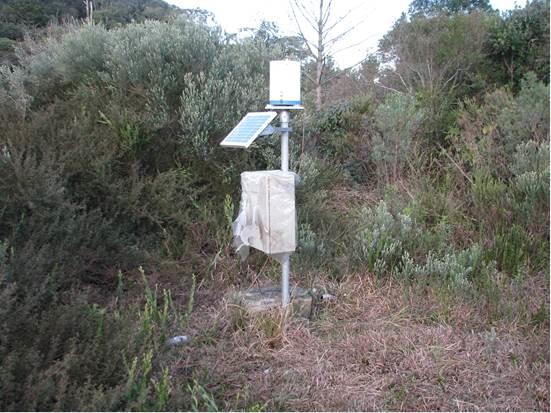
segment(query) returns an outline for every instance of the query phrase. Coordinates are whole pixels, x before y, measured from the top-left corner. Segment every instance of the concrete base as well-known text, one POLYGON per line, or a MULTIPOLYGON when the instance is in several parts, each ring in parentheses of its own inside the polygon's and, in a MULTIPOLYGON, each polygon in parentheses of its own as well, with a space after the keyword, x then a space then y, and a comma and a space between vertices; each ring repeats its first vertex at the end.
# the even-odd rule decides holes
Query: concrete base
MULTIPOLYGON (((281 307, 281 286, 267 286, 265 287, 235 292, 232 297, 233 303, 249 313, 254 314, 275 309, 281 307)), ((290 288, 291 294, 291 315, 299 317, 308 318, 312 310, 312 297, 308 290, 298 287, 290 288)))

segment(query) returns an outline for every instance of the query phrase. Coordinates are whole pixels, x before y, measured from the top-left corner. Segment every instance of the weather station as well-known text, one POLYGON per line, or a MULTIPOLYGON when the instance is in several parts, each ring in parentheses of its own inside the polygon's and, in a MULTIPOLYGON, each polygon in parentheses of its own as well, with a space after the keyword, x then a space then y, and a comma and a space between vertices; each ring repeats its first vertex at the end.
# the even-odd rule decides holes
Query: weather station
POLYGON ((311 298, 305 290, 297 287, 290 289, 290 257, 296 248, 296 232, 295 185, 298 178, 296 174, 289 171, 289 136, 292 131, 290 124, 290 115, 293 110, 302 110, 300 91, 300 62, 283 60, 270 62, 270 81, 269 104, 264 108, 268 111, 248 113, 221 142, 221 146, 231 148, 248 148, 258 137, 279 135, 281 139, 281 170, 255 171, 241 172, 241 198, 239 214, 233 224, 234 246, 243 260, 247 258, 251 247, 260 250, 279 262, 281 266, 281 286, 261 288, 238 292, 234 301, 238 301, 239 305, 252 312, 267 310, 280 305, 286 310, 292 302, 293 313, 308 317, 311 307, 311 298), (276 127, 270 124, 278 117, 280 125, 276 127))

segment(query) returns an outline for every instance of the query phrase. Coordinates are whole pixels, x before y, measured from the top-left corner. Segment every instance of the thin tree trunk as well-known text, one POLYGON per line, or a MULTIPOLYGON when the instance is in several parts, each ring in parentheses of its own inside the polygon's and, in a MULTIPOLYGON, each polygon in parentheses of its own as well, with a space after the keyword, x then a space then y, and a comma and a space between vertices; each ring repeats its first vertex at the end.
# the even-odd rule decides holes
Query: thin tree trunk
POLYGON ((319 111, 322 105, 322 81, 324 65, 324 57, 323 26, 323 0, 320 0, 319 6, 320 10, 319 9, 318 28, 318 37, 316 65, 316 109, 319 111))
POLYGON ((316 108, 319 112, 322 106, 322 86, 321 82, 323 71, 323 62, 318 60, 317 65, 317 72, 315 90, 316 88, 316 108))
POLYGON ((351 12, 350 10, 346 15, 335 18, 331 21, 331 11, 333 4, 333 0, 313 0, 310 4, 312 8, 303 5, 304 0, 291 0, 291 10, 298 30, 298 34, 305 45, 308 57, 312 59, 314 66, 312 75, 306 72, 306 77, 313 84, 314 100, 316 110, 321 110, 324 102, 324 91, 323 89, 328 81, 326 74, 326 66, 328 54, 335 43, 340 41, 344 36, 352 30, 354 26, 350 27, 338 33, 339 27, 344 20, 351 12), (305 34, 302 25, 306 26, 316 35, 309 39, 305 34), (315 9, 312 3, 317 2, 315 9))
POLYGON ((86 9, 86 20, 88 24, 92 24, 93 22, 93 1, 91 0, 84 0, 84 2, 86 9))

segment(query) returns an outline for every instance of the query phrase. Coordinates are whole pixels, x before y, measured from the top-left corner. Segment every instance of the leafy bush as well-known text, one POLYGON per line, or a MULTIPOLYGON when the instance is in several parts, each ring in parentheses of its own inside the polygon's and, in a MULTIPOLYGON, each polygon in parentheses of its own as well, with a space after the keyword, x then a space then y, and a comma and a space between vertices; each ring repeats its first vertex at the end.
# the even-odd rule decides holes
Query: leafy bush
POLYGON ((514 187, 518 192, 523 202, 535 206, 539 203, 546 203, 549 198, 549 145, 547 141, 536 142, 531 140, 517 146, 513 161, 511 165, 511 171, 514 176, 513 181, 514 187))
POLYGON ((549 86, 543 83, 538 81, 533 73, 528 73, 521 83, 521 89, 510 105, 504 105, 496 120, 503 137, 504 150, 510 160, 517 145, 528 140, 543 141, 549 141, 549 125, 550 119, 549 114, 550 110, 549 105, 549 86))
POLYGON ((514 225, 508 228, 499 228, 494 235, 493 243, 491 248, 488 253, 490 259, 495 260, 499 270, 512 275, 517 275, 517 271, 522 267, 528 257, 529 251, 529 240, 523 228, 517 225, 514 225))
MULTIPOLYGON (((466 101, 459 116, 458 125, 460 129, 455 137, 454 149, 461 153, 461 158, 471 172, 491 174, 500 180, 509 179, 511 175, 510 165, 514 162, 515 151, 519 144, 532 140, 537 142, 549 140, 549 87, 536 79, 529 73, 522 82, 522 88, 516 97, 506 88, 497 89, 485 95, 482 105, 473 100, 466 101)), ((455 135, 451 132, 450 137, 455 135)))
POLYGON ((16 42, 8 38, 4 37, 1 36, 1 33, 0 35, 0 56, 6 52, 11 52, 14 48, 16 42))
POLYGON ((419 235, 419 229, 412 220, 410 216, 400 213, 395 217, 389 212, 386 202, 382 201, 374 208, 363 208, 360 212, 356 225, 359 229, 355 235, 353 250, 354 257, 359 264, 379 275, 383 275, 386 270, 390 272, 401 265, 402 257, 406 251, 414 251, 417 239, 419 235))
POLYGON ((473 207, 471 212, 481 223, 489 228, 495 227, 501 223, 509 221, 512 201, 506 184, 498 178, 495 178, 488 173, 478 171, 474 174, 471 189, 471 194, 473 201, 473 207))
POLYGON ((3 109, 3 113, 0 115, 0 119, 7 122, 10 118, 25 119, 26 114, 32 101, 32 97, 27 92, 24 85, 25 77, 22 69, 18 67, 12 67, 5 65, 0 65, 0 105, 3 109))
POLYGON ((405 164, 413 144, 413 137, 423 118, 423 113, 417 108, 415 99, 407 95, 395 94, 388 96, 384 103, 377 108, 375 112, 375 122, 379 132, 373 136, 372 160, 377 166, 378 177, 386 183, 395 181, 401 177, 404 171, 405 164))
POLYGON ((486 266, 484 263, 482 250, 478 244, 473 244, 470 248, 458 252, 452 251, 440 256, 429 251, 424 264, 415 264, 407 253, 404 257, 403 262, 401 267, 397 273, 400 277, 414 278, 423 276, 435 277, 447 284, 450 288, 464 290, 468 290, 472 285, 471 280, 476 277, 480 276, 480 272, 484 270, 486 266))
POLYGON ((491 258, 485 256, 480 245, 476 243, 465 249, 457 251, 448 241, 450 234, 449 226, 445 221, 429 230, 403 212, 393 215, 385 202, 381 201, 376 207, 362 210, 355 225, 361 229, 356 233, 353 244, 353 255, 357 264, 380 276, 393 275, 401 279, 418 279, 424 277, 441 281, 451 289, 469 290, 473 281, 492 268, 491 258))
POLYGON ((517 89, 523 76, 530 71, 536 72, 540 80, 549 83, 549 0, 533 0, 526 3, 525 7, 521 8, 517 7, 507 12, 499 19, 492 19, 487 38, 487 54, 492 72, 490 76, 504 83, 508 83, 517 89))
POLYGON ((149 288, 143 271, 144 282, 144 303, 120 302, 104 307, 89 303, 90 299, 85 292, 70 290, 45 306, 40 296, 20 298, 19 287, 2 277, 0 294, 3 304, 0 314, 0 389, 0 407, 4 410, 99 410, 103 411, 122 410, 170 410, 175 408, 174 403, 177 398, 181 407, 193 405, 185 390, 185 384, 171 374, 167 364, 169 354, 165 346, 165 340, 172 331, 179 326, 180 318, 176 312, 169 292, 165 290, 161 294, 149 288))
POLYGON ((313 231, 308 223, 300 223, 298 230, 298 234, 297 249, 302 261, 306 263, 314 263, 322 259, 326 253, 325 242, 313 231))
POLYGON ((301 265, 312 266, 323 266, 328 265, 335 255, 341 252, 340 244, 342 235, 347 232, 346 225, 343 225, 344 213, 341 209, 332 207, 329 191, 340 179, 340 171, 333 165, 318 158, 314 158, 305 153, 299 160, 298 171, 300 182, 296 188, 296 200, 299 226, 298 231, 298 257, 301 265))
MULTIPOLYGON (((213 197, 220 199, 218 216, 222 216, 223 197, 238 180, 240 171, 263 158, 262 150, 231 159, 226 151, 217 150, 218 141, 247 109, 259 106, 266 91, 265 80, 270 53, 279 53, 249 38, 228 45, 218 29, 198 24, 181 17, 171 23, 150 22, 133 24, 109 31, 100 25, 72 26, 55 31, 43 41, 29 39, 19 50, 22 66, 14 69, 2 68, 0 99, 6 123, 19 131, 15 139, 2 131, 0 139, 3 150, 12 155, 11 168, 19 154, 36 154, 36 160, 22 159, 28 173, 57 184, 26 185, 6 187, 6 197, 17 188, 32 187, 39 191, 52 189, 55 193, 55 204, 70 204, 83 215, 94 210, 116 230, 124 232, 129 239, 123 245, 148 249, 162 240, 178 258, 191 245, 189 228, 196 216, 215 205, 213 197), (233 174, 221 173, 221 168, 233 170, 233 174), (25 118, 26 124, 14 123, 25 118)), ((15 222, 17 208, 28 202, 29 193, 22 193, 18 202, 4 211, 5 222, 15 222)), ((20 180, 23 175, 12 174, 10 179, 20 180)), ((54 194, 35 195, 51 199, 54 194)))
POLYGON ((27 75, 26 79, 30 94, 35 98, 35 105, 46 103, 66 92, 68 88, 82 82, 96 82, 105 68, 106 54, 110 47, 109 42, 109 34, 106 29, 101 26, 86 26, 69 25, 61 28, 44 39, 36 39, 28 38, 24 44, 15 51, 27 75))
POLYGON ((355 181, 365 183, 372 174, 373 167, 371 162, 368 145, 366 145, 367 135, 372 122, 374 107, 373 98, 369 96, 357 96, 345 102, 337 103, 313 115, 298 116, 295 122, 296 131, 302 130, 303 135, 301 144, 302 150, 313 156, 317 156, 327 159, 331 159, 332 163, 342 166, 343 172, 355 181))
MULTIPOLYGON (((248 108, 259 107, 266 93, 268 61, 276 51, 250 39, 227 42, 220 30, 181 18, 169 23, 149 22, 108 30, 100 25, 53 27, 43 39, 27 39, 18 50, 20 67, 0 67, 0 146, 0 297, 5 304, 0 311, 0 406, 5 410, 176 410, 192 405, 186 382, 175 383, 164 361, 164 338, 178 322, 169 294, 145 290, 145 306, 126 299, 120 287, 122 276, 141 263, 156 266, 164 259, 192 261, 202 259, 212 242, 230 243, 218 228, 224 220, 224 198, 238 188, 239 171, 266 161, 261 147, 237 156, 215 149, 219 140, 248 108)), ((206 401, 208 395, 198 382, 189 388, 204 395, 206 401)))

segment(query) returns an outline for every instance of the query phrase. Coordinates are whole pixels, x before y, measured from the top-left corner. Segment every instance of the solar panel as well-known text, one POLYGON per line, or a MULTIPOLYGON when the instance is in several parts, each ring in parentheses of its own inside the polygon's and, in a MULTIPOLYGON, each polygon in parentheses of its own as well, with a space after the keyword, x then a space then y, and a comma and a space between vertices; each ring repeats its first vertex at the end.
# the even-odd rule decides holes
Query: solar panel
POLYGON ((220 144, 222 146, 229 147, 248 148, 252 143, 277 115, 277 112, 253 112, 247 114, 227 136, 223 140, 220 144))

